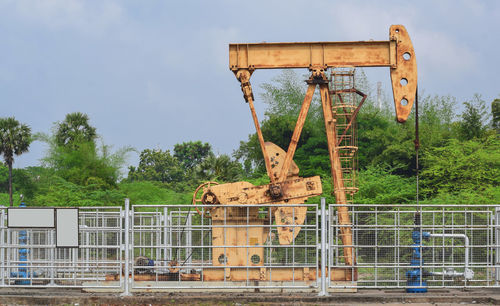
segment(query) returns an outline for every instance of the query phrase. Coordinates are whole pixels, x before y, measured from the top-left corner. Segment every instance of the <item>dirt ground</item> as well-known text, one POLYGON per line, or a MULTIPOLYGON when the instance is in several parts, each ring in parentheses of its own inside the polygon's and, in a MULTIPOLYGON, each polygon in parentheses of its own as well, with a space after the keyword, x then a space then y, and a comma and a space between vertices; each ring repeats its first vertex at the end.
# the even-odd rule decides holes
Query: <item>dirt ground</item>
POLYGON ((408 294, 401 290, 360 290, 356 293, 332 293, 328 296, 321 297, 314 293, 247 293, 227 292, 209 293, 197 292, 181 293, 177 292, 159 293, 139 293, 125 297, 118 294, 94 293, 85 293, 77 289, 23 289, 1 288, 0 293, 0 305, 145 305, 288 305, 318 305, 325 304, 348 305, 358 304, 371 305, 377 305, 381 304, 390 305, 410 304, 415 305, 466 305, 477 304, 500 305, 500 289, 477 289, 468 291, 460 290, 433 290, 423 294, 408 294))

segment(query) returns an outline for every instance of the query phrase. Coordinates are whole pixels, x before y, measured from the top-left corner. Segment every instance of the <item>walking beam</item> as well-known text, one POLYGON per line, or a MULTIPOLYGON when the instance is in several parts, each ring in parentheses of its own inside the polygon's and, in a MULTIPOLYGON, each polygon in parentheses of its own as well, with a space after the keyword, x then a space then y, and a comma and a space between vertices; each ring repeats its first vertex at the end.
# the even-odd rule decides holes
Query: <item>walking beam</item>
POLYGON ((322 69, 347 66, 364 67, 390 67, 391 73, 391 78, 396 114, 398 122, 405 122, 410 114, 416 92, 417 82, 417 70, 415 54, 411 40, 404 26, 400 25, 394 25, 390 27, 388 41, 327 42, 268 43, 229 44, 229 67, 235 74, 241 70, 272 69, 295 68, 322 69))

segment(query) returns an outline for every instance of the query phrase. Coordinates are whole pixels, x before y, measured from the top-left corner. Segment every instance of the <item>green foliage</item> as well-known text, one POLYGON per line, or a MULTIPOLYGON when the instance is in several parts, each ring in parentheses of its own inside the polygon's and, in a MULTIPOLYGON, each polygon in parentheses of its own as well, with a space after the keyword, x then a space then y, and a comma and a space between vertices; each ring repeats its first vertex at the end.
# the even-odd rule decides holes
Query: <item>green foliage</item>
POLYGON ((500 203, 500 186, 487 186, 483 188, 473 189, 463 189, 453 193, 443 190, 440 191, 435 195, 422 200, 421 203, 432 204, 496 204, 500 203))
MULTIPOLYGON (((0 205, 3 206, 9 206, 10 197, 8 193, 0 193, 0 205)), ((13 192, 13 206, 18 206, 20 203, 20 194, 15 192, 13 192)))
MULTIPOLYGON (((42 167, 15 169, 0 165, 0 190, 8 190, 10 169, 12 173, 12 190, 17 202, 21 193, 25 195, 28 205, 51 206, 83 206, 122 205, 125 197, 130 198, 132 203, 155 204, 191 204, 192 192, 201 182, 216 180, 220 183, 244 180, 256 185, 269 184, 257 135, 252 133, 233 154, 233 158, 225 154, 215 155, 209 142, 193 141, 176 144, 172 151, 145 149, 140 153, 139 165, 129 167, 128 178, 120 182, 120 171, 131 148, 125 148, 112 153, 109 146, 98 144, 96 129, 89 124, 89 116, 81 113, 72 113, 54 126, 53 135, 39 134, 39 138, 50 145, 42 167)), ((499 137, 500 99, 493 100, 491 125, 484 101, 476 94, 471 100, 464 103, 465 109, 459 117, 455 112, 456 99, 450 96, 425 96, 420 102, 420 198, 422 203, 490 204, 500 202, 500 141, 499 137)), ((405 125, 396 123, 392 104, 385 103, 381 110, 368 98, 357 117, 359 171, 357 175, 359 191, 355 196, 355 202, 371 204, 415 203, 416 197, 415 128, 412 116, 405 125)), ((261 96, 268 107, 261 125, 264 138, 287 150, 305 94, 306 86, 294 71, 286 71, 273 81, 262 85, 264 92, 261 96)), ((309 114, 299 140, 294 159, 300 169, 300 175, 304 177, 321 175, 323 194, 309 199, 308 203, 319 203, 321 196, 326 197, 328 203, 335 203, 330 168, 330 163, 321 106, 317 94, 313 99, 309 114)), ((0 119, 0 151, 6 161, 13 161, 13 156, 25 152, 31 140, 29 127, 20 124, 12 118, 0 119)), ((357 88, 370 93, 370 85, 362 73, 356 80, 357 88)), ((0 205, 8 201, 9 194, 0 192, 0 205)), ((392 222, 381 218, 380 222, 392 222)))
POLYGON ((435 147, 427 151, 422 160, 423 163, 422 180, 423 191, 430 196, 434 196, 441 193, 449 193, 453 194, 466 190, 482 191, 486 188, 498 186, 500 182, 500 141, 496 136, 492 136, 481 140, 470 140, 461 142, 456 139, 450 139, 447 144, 441 147, 435 147))
POLYGON ((363 171, 360 171, 358 176, 360 189, 359 193, 355 195, 356 203, 377 204, 398 204, 415 203, 416 197, 416 185, 415 178, 413 177, 408 178, 392 174, 390 170, 375 166, 371 166, 363 171))
MULTIPOLYGON (((291 70, 283 70, 281 74, 273 79, 271 83, 265 83, 260 86, 265 91, 260 96, 267 105, 266 116, 271 116, 273 115, 297 117, 302 105, 306 91, 305 83, 299 77, 295 71, 291 70)), ((316 97, 311 104, 308 117, 319 118, 321 114, 321 106, 318 102, 317 104, 318 98, 316 97)), ((307 79, 309 77, 304 75, 303 79, 307 79)))
POLYGON ((123 182, 119 184, 119 189, 132 203, 143 204, 187 204, 191 203, 192 193, 190 192, 179 193, 169 188, 165 188, 165 186, 157 182, 145 181, 138 182, 123 182))
POLYGON ((491 107, 492 109, 492 126, 494 130, 496 130, 497 133, 500 133, 500 99, 495 99, 492 103, 491 107))
MULTIPOLYGON (((454 122, 457 117, 453 109, 457 106, 457 102, 455 98, 451 96, 439 96, 426 96, 420 101, 419 110, 420 139, 421 147, 425 148, 443 145, 447 139, 456 138, 456 125, 454 122)), ((412 126, 414 126, 414 121, 412 121, 412 126)))
POLYGON ((208 181, 229 182, 233 182, 239 180, 241 176, 242 172, 242 168, 240 163, 234 160, 232 160, 230 156, 224 154, 217 156, 212 154, 204 159, 196 168, 194 173, 196 178, 199 182, 208 181))
POLYGON ((41 178, 39 184, 39 191, 34 198, 29 201, 29 206, 92 206, 115 205, 122 205, 125 196, 122 192, 116 189, 105 189, 107 190, 96 189, 92 186, 83 186, 67 181, 60 177, 54 175, 41 178))
MULTIPOLYGON (((36 186, 30 175, 29 169, 12 169, 12 187, 13 193, 17 193, 22 194, 26 197, 29 198, 33 197, 36 191, 36 186)), ((8 168, 0 164, 0 190, 8 190, 8 168)))
POLYGON ((125 163, 127 154, 133 149, 129 148, 122 148, 113 153, 111 151, 111 147, 101 143, 99 146, 96 141, 97 138, 96 129, 88 124, 89 119, 86 114, 78 113, 72 113, 67 115, 64 121, 55 125, 53 135, 40 134, 36 135, 38 139, 47 143, 49 147, 47 154, 43 160, 43 165, 50 168, 55 171, 55 175, 71 183, 87 187, 93 190, 100 190, 102 191, 115 188, 121 174, 120 169, 125 163))
POLYGON ((84 142, 80 143, 76 146, 70 147, 57 145, 53 138, 49 138, 48 143, 50 147, 47 156, 43 159, 44 165, 55 170, 56 174, 62 178, 72 183, 84 186, 91 185, 100 185, 104 189, 115 187, 117 182, 120 177, 120 169, 126 159, 126 155, 131 149, 127 148, 121 149, 112 154, 109 147, 103 144, 99 147, 93 142, 84 142))
POLYGON ((297 149, 294 160, 299 168, 301 176, 310 176, 319 175, 322 177, 330 177, 331 174, 330 169, 330 161, 326 137, 323 130, 321 133, 316 133, 312 136, 302 145, 297 149))
MULTIPOLYGON (((465 103, 466 108, 460 116, 455 113, 456 99, 451 96, 425 96, 420 101, 420 130, 421 184, 423 188, 420 197, 429 202, 436 198, 445 201, 456 201, 474 203, 499 202, 498 192, 493 192, 498 184, 498 141, 489 136, 485 103, 478 94, 471 99, 465 103), (475 144, 467 141, 476 138, 475 144), (458 199, 456 195, 462 195, 463 199, 458 199), (490 190, 488 195, 483 190, 490 190)), ((410 117, 406 124, 400 124, 395 121, 392 106, 380 109, 368 98, 357 116, 358 128, 359 192, 355 197, 356 203, 414 203, 416 198, 415 125, 414 117, 410 117)), ((262 97, 268 106, 265 119, 260 123, 264 139, 287 149, 303 99, 306 87, 298 79, 297 74, 286 72, 275 79, 273 84, 264 84, 262 97)), ((320 109, 313 109, 313 115, 308 118, 297 147, 294 159, 300 169, 300 176, 322 175, 324 195, 331 193, 330 165, 324 127, 320 109)), ((258 179, 266 175, 262 155, 256 134, 251 134, 246 142, 241 142, 239 147, 233 154, 243 165, 250 177, 258 179)), ((360 82, 365 91, 369 91, 370 87, 365 78, 361 77, 360 82)), ((495 119, 495 108, 491 107, 495 119)), ((308 202, 320 200, 313 198, 308 202)))
POLYGON ((129 167, 129 173, 128 178, 132 181, 156 181, 164 183, 171 182, 178 182, 184 179, 184 173, 180 163, 176 157, 172 156, 169 150, 163 151, 159 149, 158 150, 144 149, 140 155, 140 161, 138 167, 129 167))
MULTIPOLYGON (((172 155, 169 150, 154 150, 146 149, 141 152, 139 165, 137 168, 133 167, 129 167, 128 182, 143 182, 147 181, 163 183, 160 188, 167 188, 181 194, 189 193, 190 195, 199 184, 207 181, 230 182, 238 180, 242 174, 242 167, 240 163, 231 159, 229 156, 224 154, 217 156, 213 153, 209 144, 198 141, 194 142, 187 142, 174 145, 174 154, 172 155)), ((175 198, 181 201, 186 200, 185 196, 175 198)), ((166 200, 162 196, 162 202, 168 201, 172 204, 172 199, 166 200)))
POLYGON ((8 185, 9 175, 8 168, 2 163, 0 163, 0 190, 4 191, 8 190, 8 185))
POLYGON ((485 101, 481 99, 481 95, 475 94, 472 100, 464 102, 465 109, 461 116, 461 120, 459 123, 459 130, 461 139, 466 140, 470 140, 474 138, 480 138, 484 136, 487 130, 487 124, 488 116, 486 108, 485 101))
POLYGON ((364 169, 370 166, 383 166, 391 169, 395 174, 409 176, 413 174, 415 156, 413 138, 414 140, 414 130, 411 121, 404 124, 398 124, 390 117, 385 113, 379 110, 372 105, 368 104, 364 110, 358 116, 358 156, 360 169, 364 169))
MULTIPOLYGON (((406 123, 400 124, 393 120, 393 111, 381 110, 375 107, 373 103, 367 102, 363 107, 358 116, 358 152, 360 169, 372 166, 378 166, 383 165, 391 170, 391 173, 408 177, 415 175, 415 147, 414 143, 415 135, 414 118, 410 117, 406 123)), ((455 117, 453 107, 456 101, 452 96, 427 96, 420 100, 420 147, 424 150, 431 147, 440 146, 448 139, 455 137, 454 121, 455 117)))
POLYGON ((110 153, 110 147, 103 144, 99 145, 95 142, 96 138, 95 128, 88 125, 88 116, 80 113, 67 114, 65 121, 56 124, 53 135, 38 134, 37 138, 45 142, 50 146, 43 162, 43 167, 35 167, 14 171, 14 183, 16 191, 24 194, 29 205, 52 206, 84 206, 107 205, 121 205, 124 197, 123 193, 117 190, 117 182, 120 177, 120 169, 126 160, 126 155, 131 149, 127 148, 121 149, 114 153, 110 153))
POLYGON ((185 142, 181 144, 176 144, 174 147, 174 157, 179 161, 181 165, 185 170, 189 171, 197 166, 206 158, 212 153, 212 149, 210 144, 199 141, 191 142, 185 142))

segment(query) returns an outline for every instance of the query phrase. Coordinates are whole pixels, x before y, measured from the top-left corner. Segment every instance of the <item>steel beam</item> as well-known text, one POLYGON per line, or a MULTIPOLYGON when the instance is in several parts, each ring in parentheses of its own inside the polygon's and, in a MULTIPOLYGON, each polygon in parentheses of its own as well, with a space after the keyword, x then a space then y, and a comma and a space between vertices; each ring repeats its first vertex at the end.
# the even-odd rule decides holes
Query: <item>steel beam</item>
POLYGON ((391 67, 391 78, 397 121, 402 122, 406 121, 411 111, 414 102, 417 85, 417 70, 415 54, 411 40, 404 26, 400 25, 394 25, 390 27, 388 41, 325 42, 264 43, 229 44, 229 68, 236 74, 242 70, 253 71, 257 69, 280 69, 291 68, 326 69, 336 67, 391 67))

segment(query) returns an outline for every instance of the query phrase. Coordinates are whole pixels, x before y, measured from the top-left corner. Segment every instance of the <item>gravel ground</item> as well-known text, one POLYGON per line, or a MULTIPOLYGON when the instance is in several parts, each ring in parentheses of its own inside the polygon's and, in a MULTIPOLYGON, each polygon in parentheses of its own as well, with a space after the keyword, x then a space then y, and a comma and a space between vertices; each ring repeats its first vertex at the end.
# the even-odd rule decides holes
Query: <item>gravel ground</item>
POLYGON ((313 293, 236 293, 232 292, 210 293, 180 293, 176 292, 162 293, 137 293, 131 296, 123 297, 118 294, 92 293, 86 293, 76 289, 23 289, 1 288, 0 293, 0 305, 94 305, 98 304, 115 305, 215 305, 316 305, 325 304, 348 305, 356 304, 375 305, 383 304, 390 305, 410 304, 415 305, 438 305, 477 304, 500 305, 500 290, 486 289, 477 289, 468 291, 458 290, 437 290, 422 294, 408 294, 401 290, 360 290, 356 293, 333 293, 325 297, 320 297, 313 293))

